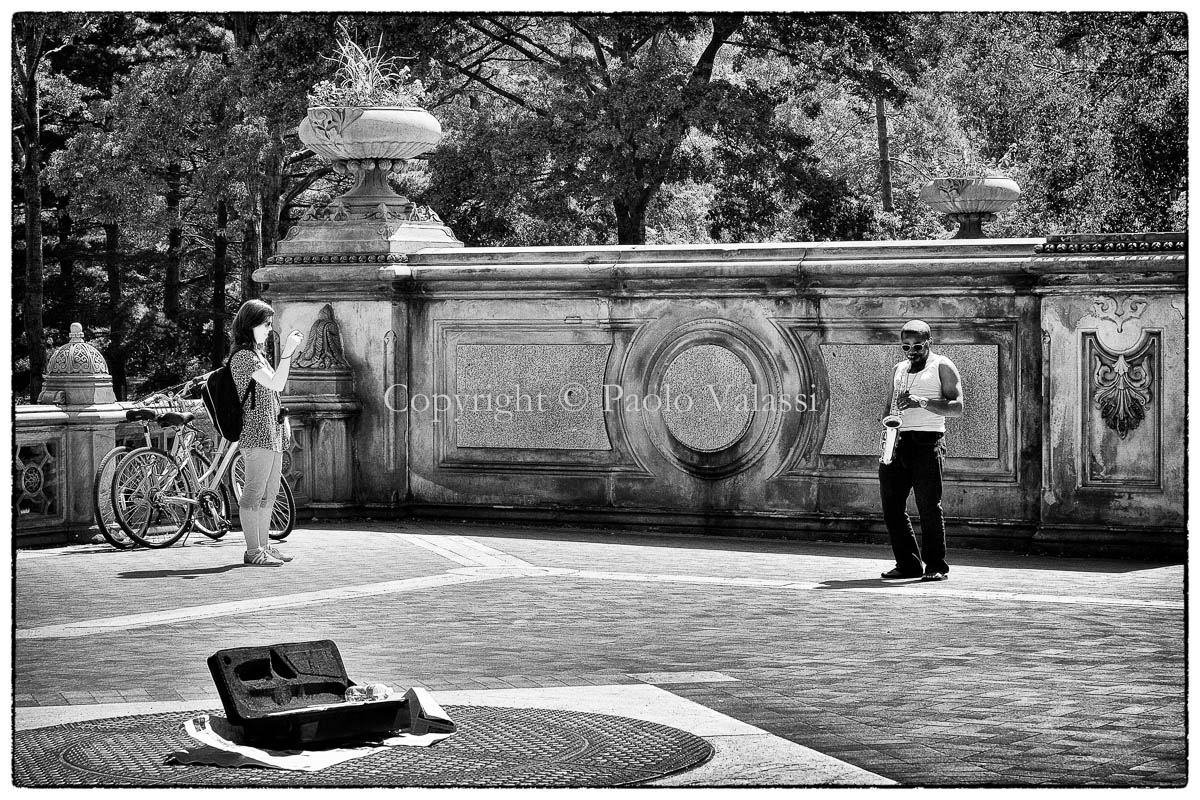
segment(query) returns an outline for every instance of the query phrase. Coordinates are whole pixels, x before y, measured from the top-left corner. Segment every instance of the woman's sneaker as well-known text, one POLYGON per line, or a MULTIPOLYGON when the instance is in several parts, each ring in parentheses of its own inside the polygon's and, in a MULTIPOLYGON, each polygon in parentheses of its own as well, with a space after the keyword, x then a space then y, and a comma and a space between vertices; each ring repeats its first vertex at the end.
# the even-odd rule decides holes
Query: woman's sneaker
POLYGON ((286 563, 292 561, 294 557, 283 553, 278 550, 273 546, 265 546, 265 551, 274 558, 286 563))
POLYGON ((253 566, 272 567, 278 567, 283 565, 283 561, 274 557, 265 549, 259 549, 254 551, 245 553, 244 558, 244 564, 253 566))

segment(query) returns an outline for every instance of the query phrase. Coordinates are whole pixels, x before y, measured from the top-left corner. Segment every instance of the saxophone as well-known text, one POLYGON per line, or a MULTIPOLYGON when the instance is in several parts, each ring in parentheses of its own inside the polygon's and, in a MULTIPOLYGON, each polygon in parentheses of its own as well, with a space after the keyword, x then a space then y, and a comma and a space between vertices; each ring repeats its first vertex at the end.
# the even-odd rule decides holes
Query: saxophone
POLYGON ((891 405, 891 413, 882 420, 884 427, 880 439, 881 454, 880 463, 887 466, 894 460, 896 448, 899 436, 899 428, 902 422, 901 411, 896 407, 900 390, 898 380, 894 373, 894 388, 891 405))

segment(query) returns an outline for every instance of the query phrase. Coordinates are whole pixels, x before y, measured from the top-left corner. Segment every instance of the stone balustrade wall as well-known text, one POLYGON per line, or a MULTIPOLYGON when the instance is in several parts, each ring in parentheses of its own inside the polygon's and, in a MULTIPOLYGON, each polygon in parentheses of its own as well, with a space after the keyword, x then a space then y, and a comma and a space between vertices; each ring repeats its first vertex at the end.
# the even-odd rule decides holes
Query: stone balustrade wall
POLYGON ((357 508, 367 513, 644 525, 683 531, 886 541, 879 515, 876 477, 880 415, 900 328, 909 318, 925 319, 934 331, 935 348, 958 364, 965 386, 967 414, 949 422, 945 500, 952 544, 1157 557, 1176 557, 1184 548, 1183 399, 1185 240, 1179 233, 1030 239, 658 247, 430 249, 384 264, 326 257, 321 263, 275 263, 257 272, 282 328, 305 328, 322 312, 337 320, 357 404, 346 476, 357 508))

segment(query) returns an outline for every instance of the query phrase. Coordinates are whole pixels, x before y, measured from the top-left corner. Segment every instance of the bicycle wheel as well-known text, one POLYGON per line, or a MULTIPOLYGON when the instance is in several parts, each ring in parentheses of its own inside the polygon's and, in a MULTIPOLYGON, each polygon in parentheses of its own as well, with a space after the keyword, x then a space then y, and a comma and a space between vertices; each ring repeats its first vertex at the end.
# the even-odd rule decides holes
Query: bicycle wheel
MULTIPOLYGON (((193 512, 192 525, 204 535, 215 540, 222 538, 230 529, 231 508, 229 503, 227 490, 223 483, 219 483, 214 491, 200 489, 197 493, 198 504, 193 512)), ((195 476, 202 477, 211 465, 209 459, 200 452, 192 451, 190 457, 195 476)))
POLYGON ((152 446, 134 450, 125 456, 117 468, 112 487, 112 503, 115 517, 122 530, 136 542, 152 548, 167 547, 179 540, 187 531, 191 522, 193 505, 170 498, 194 498, 194 492, 186 472, 180 469, 168 453, 152 446))
POLYGON ((103 457, 94 477, 93 488, 93 504, 94 520, 105 539, 117 550, 134 548, 138 544, 125 534, 115 518, 112 502, 112 486, 118 464, 130 450, 123 446, 116 446, 103 457))
MULTIPOLYGON (((286 477, 281 477, 280 487, 275 499, 268 531, 269 538, 278 541, 285 539, 293 530, 296 519, 296 504, 286 477)), ((245 466, 243 454, 239 451, 235 456, 230 468, 231 483, 236 501, 240 504, 242 489, 245 479, 245 466)))
POLYGON ((280 541, 286 538, 293 530, 296 518, 296 506, 292 492, 286 478, 281 478, 280 490, 276 497, 271 517, 268 534, 270 539, 280 541))

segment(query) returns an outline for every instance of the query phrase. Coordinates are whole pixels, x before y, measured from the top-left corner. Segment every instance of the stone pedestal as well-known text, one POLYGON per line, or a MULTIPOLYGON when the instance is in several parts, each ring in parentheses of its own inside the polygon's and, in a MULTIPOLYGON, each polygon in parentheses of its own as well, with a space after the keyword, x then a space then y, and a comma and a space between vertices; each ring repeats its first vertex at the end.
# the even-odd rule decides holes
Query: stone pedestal
POLYGON ((339 325, 334 318, 332 306, 327 303, 319 312, 309 331, 304 349, 296 355, 283 401, 290 413, 295 443, 291 473, 295 483, 298 504, 306 506, 317 516, 350 508, 354 499, 353 424, 363 405, 355 397, 353 374, 344 354, 339 325))
POLYGON ((15 480, 14 505, 18 538, 32 544, 42 535, 49 541, 56 540, 65 533, 70 540, 85 541, 93 537, 93 484, 95 471, 101 459, 115 444, 115 425, 124 418, 124 407, 117 403, 104 356, 83 340, 82 325, 73 323, 68 343, 57 349, 48 361, 38 405, 19 407, 15 419, 15 480))

